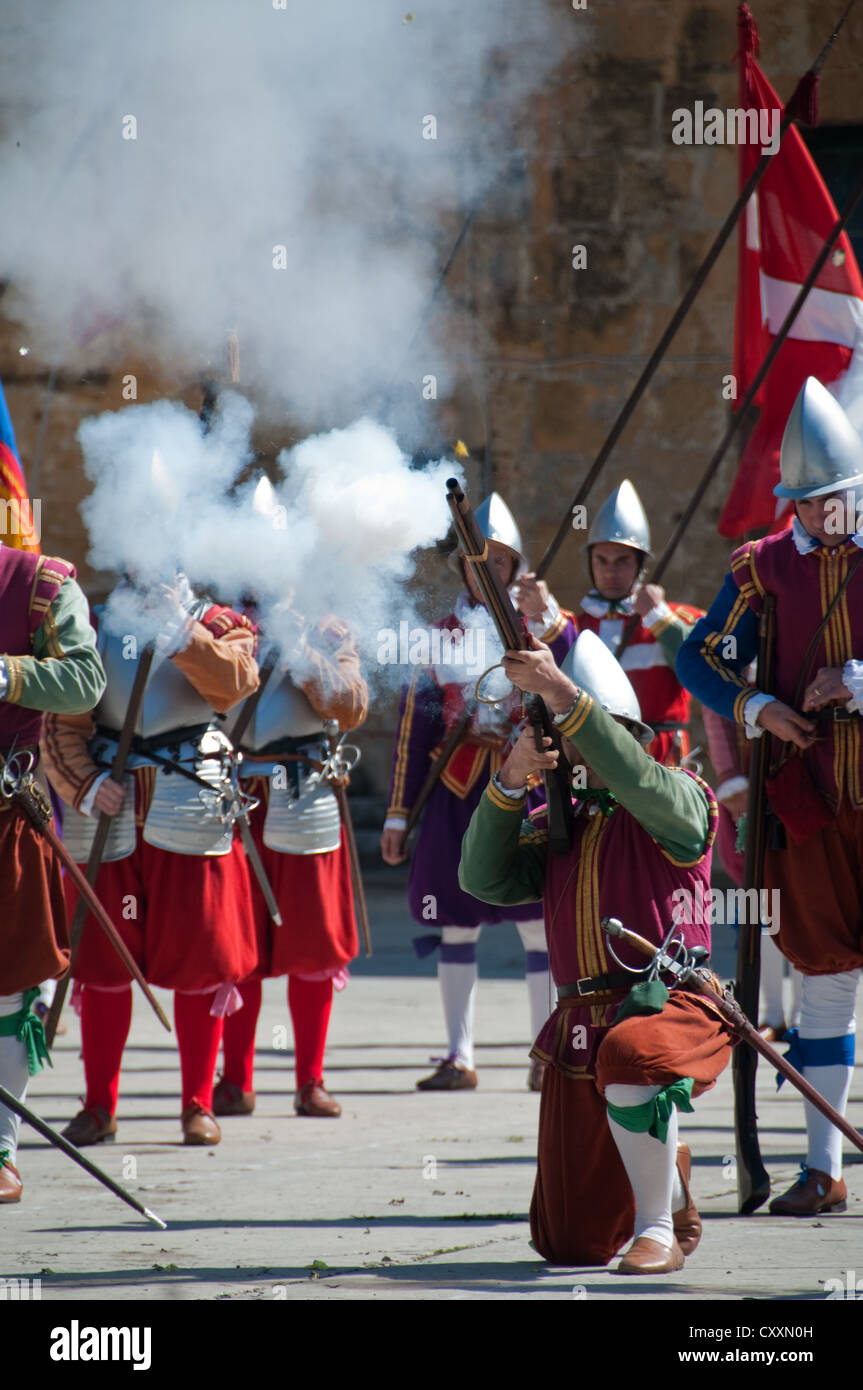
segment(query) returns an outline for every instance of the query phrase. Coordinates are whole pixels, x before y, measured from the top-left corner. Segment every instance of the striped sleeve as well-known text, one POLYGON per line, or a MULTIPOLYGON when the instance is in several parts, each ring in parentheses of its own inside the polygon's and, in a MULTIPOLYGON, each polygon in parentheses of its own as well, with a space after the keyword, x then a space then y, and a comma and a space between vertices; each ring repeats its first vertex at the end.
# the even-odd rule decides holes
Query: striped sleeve
POLYGON ((396 733, 387 817, 407 817, 429 770, 431 751, 442 741, 446 731, 442 711, 442 692, 421 668, 417 668, 411 680, 402 692, 396 733))

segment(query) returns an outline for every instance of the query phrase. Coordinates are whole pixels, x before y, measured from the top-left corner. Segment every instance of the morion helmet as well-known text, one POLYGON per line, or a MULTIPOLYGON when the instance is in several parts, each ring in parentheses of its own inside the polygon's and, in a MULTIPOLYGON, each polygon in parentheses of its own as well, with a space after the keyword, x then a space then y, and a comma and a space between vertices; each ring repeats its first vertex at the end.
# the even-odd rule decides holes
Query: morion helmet
POLYGON ((810 375, 801 388, 788 419, 782 439, 780 458, 781 481, 774 489, 774 496, 798 500, 822 496, 863 485, 863 441, 849 420, 842 406, 820 381, 810 375))
POLYGON ((599 510, 591 526, 586 543, 587 549, 600 542, 611 542, 627 546, 641 552, 646 556, 651 556, 649 524, 638 494, 629 480, 624 480, 606 500, 599 510))
MULTIPOLYGON (((498 492, 492 492, 477 508, 474 514, 479 529, 485 539, 497 542, 511 551, 516 562, 516 574, 525 572, 528 567, 528 562, 523 552, 520 531, 510 510, 498 492)), ((448 556, 448 566, 460 574, 462 554, 458 548, 448 556)))
POLYGON ((607 713, 625 719, 639 742, 646 747, 654 738, 656 733, 642 720, 640 705, 634 689, 622 667, 605 644, 593 631, 586 629, 578 637, 561 664, 561 671, 596 700, 607 713))

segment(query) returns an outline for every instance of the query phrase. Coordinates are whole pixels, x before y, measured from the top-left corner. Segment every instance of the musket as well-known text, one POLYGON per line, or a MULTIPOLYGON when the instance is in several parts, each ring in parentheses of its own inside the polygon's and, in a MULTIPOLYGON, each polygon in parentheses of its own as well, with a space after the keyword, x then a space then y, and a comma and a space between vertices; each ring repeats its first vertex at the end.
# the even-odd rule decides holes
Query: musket
MULTIPOLYGON (((484 601, 505 650, 528 650, 529 643, 524 626, 496 569, 487 563, 488 543, 481 533, 469 504, 457 480, 453 478, 447 481, 447 497, 465 562, 471 565, 484 601)), ((550 737, 559 756, 556 768, 544 773, 549 821, 549 849, 552 854, 566 854, 571 847, 574 819, 571 791, 571 769, 564 755, 560 735, 541 696, 531 694, 523 697, 529 720, 534 727, 537 751, 544 752, 543 737, 550 737)))
POLYGON ((0 1103, 20 1117, 53 1145, 65 1154, 117 1196, 145 1217, 148 1221, 161 1230, 167 1229, 167 1224, 83 1154, 59 1133, 51 1127, 0 1084, 0 1103))
MULTIPOLYGON (((671 319, 622 408, 535 571, 537 579, 544 578, 562 543, 572 528, 572 513, 584 502, 656 371, 718 257, 734 229, 744 208, 766 172, 774 156, 768 154, 762 156, 740 193, 671 319)), ((808 105, 808 97, 830 50, 856 1, 851 0, 815 61, 801 78, 785 109, 778 133, 780 144, 792 121, 808 105)))
MULTIPOLYGON (((751 1214, 768 1199, 770 1189, 769 1178, 761 1157, 758 1134, 755 1092, 757 1056, 750 1048, 736 1048, 733 1060, 733 1073, 739 1208, 742 1214, 751 1214)), ((755 743, 750 763, 743 880, 744 889, 757 889, 756 900, 760 905, 767 832, 765 785, 769 760, 770 738, 766 731, 755 743)), ((760 978, 761 924, 760 920, 740 922, 738 929, 737 978, 734 993, 741 1010, 749 1020, 757 1024, 760 978)), ((776 595, 766 593, 759 618, 758 688, 769 695, 774 687, 776 595)))
MULTIPOLYGON (((748 389, 739 408, 732 416, 723 436, 659 560, 649 582, 656 583, 661 579, 734 438, 738 432, 749 409, 791 330, 833 247, 846 226, 863 194, 862 176, 834 224, 748 389)), ((615 656, 619 661, 638 627, 641 616, 636 613, 627 621, 615 651, 615 656)))
POLYGON ((349 763, 339 760, 340 741, 333 748, 333 741, 338 737, 339 727, 336 720, 328 720, 325 724, 325 735, 327 742, 327 760, 325 764, 325 771, 338 804, 341 822, 344 828, 354 896, 366 957, 372 956, 372 947, 369 918, 356 839, 344 780, 348 772, 356 765, 359 755, 349 763))
MULTIPOLYGON (((87 863, 84 879, 76 864, 70 872, 80 890, 70 931, 71 954, 69 972, 58 985, 46 1019, 45 1030, 48 1047, 52 1046, 77 957, 88 908, 93 912, 127 966, 132 959, 112 925, 110 931, 106 925, 106 918, 100 903, 95 910, 92 902, 99 903, 93 892, 112 824, 112 816, 101 811, 87 863), (119 953, 118 942, 124 947, 119 953), (89 894, 82 886, 86 884, 89 894)), ((140 655, 123 724, 108 779, 122 788, 134 733, 154 657, 154 647, 149 643, 140 655)), ((146 982, 135 964, 133 974, 147 993, 146 982)), ((170 1025, 156 1003, 152 1002, 162 1023, 171 1032, 170 1025)), ((60 854, 67 866, 73 862, 63 849, 60 854)))
POLYGON ((687 949, 682 940, 674 935, 677 928, 672 928, 662 946, 658 948, 636 933, 624 927, 617 918, 602 918, 601 925, 608 935, 619 939, 653 962, 646 972, 636 971, 618 959, 612 947, 612 954, 619 965, 632 974, 654 978, 663 973, 672 974, 675 983, 697 993, 713 1005, 735 1034, 757 1051, 842 1133, 859 1151, 863 1152, 863 1136, 780 1054, 763 1038, 745 1015, 729 989, 718 992, 712 985, 713 974, 703 966, 707 955, 706 947, 687 949))

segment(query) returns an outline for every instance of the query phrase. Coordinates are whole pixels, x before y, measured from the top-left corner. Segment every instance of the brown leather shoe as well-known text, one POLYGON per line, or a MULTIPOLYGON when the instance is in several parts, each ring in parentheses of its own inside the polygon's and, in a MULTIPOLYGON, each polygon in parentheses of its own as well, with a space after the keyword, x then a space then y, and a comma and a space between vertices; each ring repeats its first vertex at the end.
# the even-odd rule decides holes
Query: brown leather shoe
POLYGON ((8 1158, 4 1158, 0 1167, 0 1204, 12 1204, 20 1201, 23 1189, 23 1183, 17 1169, 8 1158))
POLYGON ((546 1068, 544 1063, 537 1060, 533 1060, 528 1075, 528 1089, 533 1092, 541 1092, 544 1073, 546 1068))
POLYGON ((80 1148, 101 1143, 110 1143, 115 1141, 117 1130, 116 1119, 100 1106, 95 1106, 81 1110, 62 1131, 62 1136, 76 1147, 80 1148))
POLYGON ((221 1131, 213 1113, 194 1101, 182 1114, 181 1121, 183 1132, 183 1141, 184 1145, 207 1146, 215 1146, 221 1141, 221 1131))
POLYGON ((340 1104, 324 1089, 322 1081, 313 1080, 305 1085, 295 1094, 294 1103, 294 1109, 298 1115, 310 1117, 340 1117, 342 1112, 340 1104))
POLYGON ((843 1213, 846 1209, 847 1190, 843 1179, 835 1180, 820 1170, 808 1169, 804 1166, 795 1184, 784 1194, 770 1202, 769 1213, 775 1215, 807 1216, 833 1211, 843 1213))
POLYGON ((254 1092, 243 1092, 240 1087, 222 1078, 215 1087, 213 1098, 213 1113, 217 1116, 251 1115, 255 1108, 256 1096, 254 1092))
POLYGON ((684 1267, 684 1256, 675 1238, 670 1249, 657 1241, 646 1237, 638 1237, 617 1266, 616 1273, 628 1275, 649 1275, 675 1272, 684 1267))
POLYGON ((422 1091, 476 1089, 478 1085, 477 1073, 457 1061, 453 1055, 441 1060, 436 1071, 416 1083, 416 1088, 422 1091))
POLYGON ((691 1170, 691 1153, 688 1145, 682 1143, 677 1145, 677 1169, 682 1185, 684 1197, 684 1207, 671 1215, 675 1237, 684 1256, 688 1257, 698 1245, 702 1234, 702 1222, 691 1196, 689 1185, 691 1170))

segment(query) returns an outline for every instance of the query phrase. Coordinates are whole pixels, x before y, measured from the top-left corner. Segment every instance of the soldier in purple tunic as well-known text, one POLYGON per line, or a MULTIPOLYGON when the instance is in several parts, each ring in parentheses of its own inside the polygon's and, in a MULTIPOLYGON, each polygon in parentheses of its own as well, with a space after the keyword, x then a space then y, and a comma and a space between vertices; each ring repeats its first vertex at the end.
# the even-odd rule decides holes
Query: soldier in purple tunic
MULTIPOLYGON (((462 838, 490 775, 500 767, 506 748, 522 722, 521 696, 504 680, 495 690, 494 676, 482 682, 481 695, 502 694, 494 707, 472 701, 477 678, 504 654, 473 577, 454 553, 449 562, 466 584, 449 615, 436 626, 446 638, 440 660, 418 668, 401 696, 389 804, 382 840, 382 854, 387 863, 404 862, 407 817, 446 735, 471 704, 471 718, 426 805, 410 871, 409 904, 414 919, 428 931, 414 942, 420 957, 440 946, 438 973, 448 1033, 448 1053, 433 1074, 417 1083, 420 1089, 449 1090, 476 1088, 473 1054, 473 1011, 477 978, 476 947, 483 924, 515 920, 525 951, 532 1036, 538 1032, 550 1012, 548 958, 542 919, 535 906, 502 910, 480 902, 459 888, 457 874, 462 838)), ((518 529, 504 501, 494 492, 476 511, 476 519, 489 544, 489 557, 509 587, 514 585, 518 606, 532 632, 549 645, 560 662, 576 637, 574 620, 527 571, 518 529)), ((534 1061, 528 1077, 531 1090, 541 1087, 542 1065, 534 1061)))

